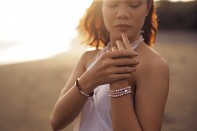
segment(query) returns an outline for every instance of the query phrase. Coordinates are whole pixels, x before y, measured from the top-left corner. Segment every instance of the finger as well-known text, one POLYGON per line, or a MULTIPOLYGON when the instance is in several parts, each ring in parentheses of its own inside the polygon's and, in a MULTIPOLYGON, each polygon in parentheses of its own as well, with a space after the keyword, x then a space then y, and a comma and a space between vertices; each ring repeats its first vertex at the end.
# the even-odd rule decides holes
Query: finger
POLYGON ((134 67, 115 67, 114 72, 116 74, 130 74, 135 71, 136 71, 136 68, 134 67))
POLYGON ((117 58, 121 57, 119 58, 124 57, 132 58, 136 56, 137 56, 137 54, 133 52, 127 51, 123 50, 125 51, 121 50, 114 50, 116 51, 106 52, 106 54, 108 57, 113 59, 117 58))
POLYGON ((115 46, 113 46, 111 50, 114 51, 118 50, 119 49, 115 46))
POLYGON ((111 83, 118 80, 129 79, 127 78, 131 77, 131 76, 130 72, 129 74, 114 74, 110 75, 110 83, 111 83))
POLYGON ((119 67, 122 67, 125 66, 123 67, 128 66, 133 67, 139 64, 139 61, 135 59, 131 59, 126 58, 122 59, 116 59, 112 60, 112 65, 119 67))
POLYGON ((121 35, 122 35, 123 42, 126 50, 134 52, 132 51, 135 51, 131 48, 131 44, 126 34, 122 33, 121 35))
POLYGON ((117 39, 116 43, 118 47, 118 50, 125 50, 124 43, 122 41, 118 40, 117 39))

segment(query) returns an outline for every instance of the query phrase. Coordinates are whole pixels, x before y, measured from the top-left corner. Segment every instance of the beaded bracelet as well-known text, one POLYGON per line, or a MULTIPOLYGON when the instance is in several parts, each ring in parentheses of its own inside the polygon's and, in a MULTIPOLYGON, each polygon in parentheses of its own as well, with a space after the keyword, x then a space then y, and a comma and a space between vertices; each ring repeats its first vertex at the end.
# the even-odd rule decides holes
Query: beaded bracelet
POLYGON ((79 84, 79 78, 78 78, 75 83, 75 85, 79 91, 81 95, 91 98, 89 97, 92 97, 94 93, 94 91, 89 94, 87 94, 84 92, 79 84))
POLYGON ((115 98, 120 97, 124 95, 128 94, 132 92, 131 90, 131 86, 129 86, 127 87, 115 90, 111 90, 107 93, 109 93, 109 97, 115 98))

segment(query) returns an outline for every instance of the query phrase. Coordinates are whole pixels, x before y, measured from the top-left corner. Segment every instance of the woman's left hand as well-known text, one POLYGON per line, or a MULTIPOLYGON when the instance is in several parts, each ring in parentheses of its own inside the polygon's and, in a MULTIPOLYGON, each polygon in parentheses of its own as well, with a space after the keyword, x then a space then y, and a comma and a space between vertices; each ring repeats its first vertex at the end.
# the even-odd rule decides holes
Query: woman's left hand
MULTIPOLYGON (((132 47, 132 46, 127 36, 125 35, 127 34, 122 33, 121 36, 122 34, 122 39, 123 41, 118 40, 116 41, 117 47, 116 46, 112 47, 111 51, 112 49, 112 51, 123 50, 133 52, 137 54, 132 47)), ((129 86, 130 80, 128 79, 124 80, 126 79, 122 80, 119 80, 112 83, 110 83, 110 88, 113 89, 117 89, 122 88, 128 86, 129 86)), ((137 59, 135 58, 134 58, 132 59, 137 59)), ((134 66, 136 66, 135 64, 134 66)), ((132 77, 132 74, 131 75, 132 77)))

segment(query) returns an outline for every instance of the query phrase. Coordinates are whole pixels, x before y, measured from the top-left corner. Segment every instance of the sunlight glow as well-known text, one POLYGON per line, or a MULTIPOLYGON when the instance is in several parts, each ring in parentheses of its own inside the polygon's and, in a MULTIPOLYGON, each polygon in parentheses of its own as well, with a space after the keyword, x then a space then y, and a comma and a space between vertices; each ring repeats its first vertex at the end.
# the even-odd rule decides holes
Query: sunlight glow
POLYGON ((85 10, 92 0, 86 0, 77 4, 78 0, 66 1, 68 0, 22 0, 2 0, 0 3, 0 56, 0 64, 11 63, 13 62, 47 58, 62 52, 68 51, 70 42, 76 35, 75 29, 82 14, 85 10))
MULTIPOLYGON (((80 18, 84 12, 86 8, 90 5, 93 0, 85 0, 81 1, 77 0, 1 0, 0 3, 0 60, 0 64, 5 64, 22 61, 26 61, 46 58, 55 55, 59 53, 69 51, 69 45, 73 39, 76 35, 76 31, 75 29, 78 23, 80 18)), ((174 2, 179 1, 187 2, 193 0, 169 0, 174 2)))
MULTIPOLYGON (((187 2, 196 1, 194 0, 169 0, 167 1, 174 2, 187 2)), ((162 1, 160 0, 154 0, 157 1, 162 1)))

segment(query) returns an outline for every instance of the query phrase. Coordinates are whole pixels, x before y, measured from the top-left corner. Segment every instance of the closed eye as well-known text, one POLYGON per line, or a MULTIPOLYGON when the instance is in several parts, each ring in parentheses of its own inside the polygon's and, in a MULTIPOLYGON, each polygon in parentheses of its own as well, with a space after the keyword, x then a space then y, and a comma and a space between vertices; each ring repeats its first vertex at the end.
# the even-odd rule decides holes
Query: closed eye
POLYGON ((137 3, 129 3, 129 6, 133 8, 136 8, 140 6, 142 4, 139 2, 137 3))

